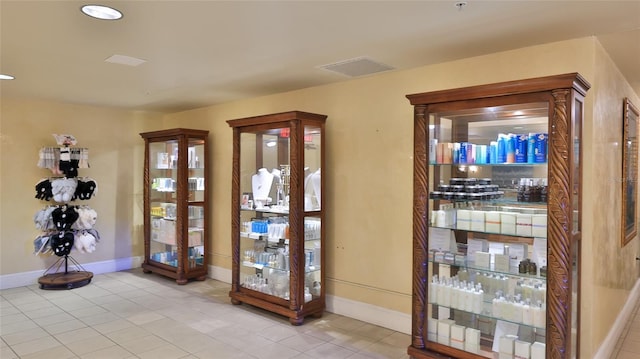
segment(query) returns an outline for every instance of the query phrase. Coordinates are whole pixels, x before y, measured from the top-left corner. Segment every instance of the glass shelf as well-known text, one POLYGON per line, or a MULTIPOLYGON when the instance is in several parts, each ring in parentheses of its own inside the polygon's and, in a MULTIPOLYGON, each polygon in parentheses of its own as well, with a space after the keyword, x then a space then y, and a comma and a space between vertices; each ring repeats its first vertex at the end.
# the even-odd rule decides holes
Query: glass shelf
POLYGON ((535 275, 526 273, 519 273, 518 268, 514 266, 510 266, 509 271, 500 270, 496 269, 495 264, 491 264, 487 267, 479 266, 465 262, 465 263, 454 262, 436 261, 429 258, 428 262, 437 265, 445 265, 458 267, 479 272, 488 272, 527 279, 534 279, 544 281, 546 281, 547 277, 536 273, 535 275))
MULTIPOLYGON (((445 308, 457 312, 462 312, 470 315, 484 318, 488 319, 492 321, 501 321, 514 324, 521 326, 539 330, 545 330, 546 320, 542 323, 537 325, 533 324, 525 324, 521 321, 516 320, 512 318, 510 319, 500 316, 501 317, 496 317, 486 313, 477 313, 446 306, 441 305, 434 303, 429 302, 429 305, 445 308)), ((482 301, 485 306, 493 304, 492 302, 482 301)), ((543 308, 544 312, 547 310, 543 308)))

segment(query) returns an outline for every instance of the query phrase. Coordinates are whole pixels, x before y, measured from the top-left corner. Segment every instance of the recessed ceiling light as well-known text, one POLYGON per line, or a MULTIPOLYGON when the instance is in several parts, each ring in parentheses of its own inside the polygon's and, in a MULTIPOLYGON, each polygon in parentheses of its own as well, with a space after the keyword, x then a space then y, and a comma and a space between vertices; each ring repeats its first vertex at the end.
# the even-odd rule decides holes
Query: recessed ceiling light
POLYGON ((101 5, 85 5, 81 7, 81 11, 85 14, 91 17, 104 20, 118 20, 123 16, 121 12, 113 8, 101 5))
POLYGON ((14 76, 4 74, 0 74, 0 80, 13 80, 14 78, 14 76))

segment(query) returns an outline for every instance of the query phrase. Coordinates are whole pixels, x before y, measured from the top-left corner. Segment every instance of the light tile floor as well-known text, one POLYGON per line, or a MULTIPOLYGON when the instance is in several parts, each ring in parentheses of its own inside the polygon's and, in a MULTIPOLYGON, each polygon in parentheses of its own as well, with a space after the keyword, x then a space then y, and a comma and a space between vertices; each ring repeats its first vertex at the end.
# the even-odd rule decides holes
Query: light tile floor
POLYGON ((411 336, 357 320, 327 312, 320 318, 307 318, 303 326, 292 326, 286 318, 247 305, 233 306, 228 296, 231 285, 214 280, 196 281, 180 286, 170 279, 154 274, 145 274, 139 269, 96 275, 88 286, 69 290, 42 290, 36 285, 0 290, 0 358, 40 358, 53 359, 76 358, 147 358, 151 359, 178 358, 299 358, 348 358, 353 359, 376 358, 407 358, 406 352, 411 336))
MULTIPOLYGON (((286 318, 247 305, 231 306, 228 294, 231 285, 210 279, 179 286, 173 280, 152 274, 143 274, 140 269, 97 275, 88 286, 71 290, 42 290, 36 285, 0 290, 0 359, 25 358, 63 359, 68 358, 147 358, 151 359, 178 358, 263 358, 267 359, 306 358, 356 359, 373 358, 407 358, 406 351, 411 336, 357 320, 327 312, 320 318, 307 318, 303 326, 292 326, 286 318)), ((612 356, 616 359, 640 359, 640 300, 636 305, 612 356)))

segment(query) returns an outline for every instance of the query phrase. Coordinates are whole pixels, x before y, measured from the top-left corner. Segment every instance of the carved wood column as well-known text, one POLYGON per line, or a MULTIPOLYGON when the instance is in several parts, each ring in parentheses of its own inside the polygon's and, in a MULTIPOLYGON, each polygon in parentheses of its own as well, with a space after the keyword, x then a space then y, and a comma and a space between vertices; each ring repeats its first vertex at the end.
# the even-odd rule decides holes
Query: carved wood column
POLYGON ((547 318, 546 358, 561 359, 567 358, 571 340, 570 329, 571 305, 571 234, 572 230, 571 171, 571 132, 567 102, 570 97, 570 90, 566 89, 552 90, 553 102, 553 113, 550 125, 549 146, 549 168, 548 231, 548 263, 547 318))
POLYGON ((427 152, 428 146, 428 120, 425 116, 426 106, 414 106, 414 182, 413 211, 413 266, 414 276, 412 294, 413 298, 412 319, 412 346, 416 348, 424 348, 425 313, 428 305, 426 301, 427 295, 426 290, 427 286, 428 254, 427 238, 428 224, 428 156, 427 152))

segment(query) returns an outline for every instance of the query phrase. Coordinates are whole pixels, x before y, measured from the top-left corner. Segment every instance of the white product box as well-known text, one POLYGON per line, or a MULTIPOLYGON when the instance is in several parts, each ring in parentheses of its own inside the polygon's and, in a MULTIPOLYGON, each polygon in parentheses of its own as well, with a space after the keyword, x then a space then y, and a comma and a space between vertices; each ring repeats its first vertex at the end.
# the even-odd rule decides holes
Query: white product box
POLYGON ((518 267, 519 263, 524 259, 528 258, 528 245, 525 243, 509 243, 509 247, 510 267, 518 267))
POLYGON ((476 252, 475 255, 475 266, 479 268, 486 268, 486 269, 490 268, 491 254, 486 252, 476 252))
POLYGON ((480 330, 475 329, 471 328, 465 328, 465 351, 473 353, 478 353, 480 345, 480 330))
POLYGON ((475 263, 475 252, 488 252, 488 241, 480 239, 467 239, 467 259, 469 263, 475 263))
POLYGON ((535 214, 537 215, 532 215, 532 236, 535 237, 547 238, 547 216, 545 215, 541 215, 535 214))
POLYGON ((517 340, 517 337, 512 335, 504 335, 499 338, 499 352, 505 354, 511 355, 511 357, 514 353, 515 345, 515 340, 517 340))
POLYGON ((457 211, 457 219, 456 228, 462 230, 470 230, 471 228, 471 212, 473 212, 469 210, 459 209, 457 211))
POLYGON ((485 230, 485 212, 483 211, 472 211, 471 214, 471 230, 475 231, 484 232, 485 230))
POLYGON ((545 359, 546 344, 538 342, 534 342, 531 346, 531 359, 545 359))
POLYGON ((455 322, 455 321, 448 319, 443 319, 438 321, 437 340, 438 343, 443 344, 449 346, 450 344, 450 331, 451 327, 455 322))
POLYGON ((525 236, 530 237, 532 234, 532 216, 529 214, 516 214, 516 234, 520 236, 525 236))
POLYGON ((465 331, 466 327, 460 325, 454 324, 455 325, 451 325, 450 332, 450 336, 451 346, 458 349, 463 350, 464 350, 465 335, 465 331))
POLYGON ((508 255, 499 254, 495 254, 494 257, 494 268, 496 271, 505 272, 509 272, 510 266, 510 259, 508 255))
POLYGON ((471 328, 466 328, 465 331, 465 342, 471 344, 476 345, 480 345, 480 338, 481 334, 480 330, 471 328))
POLYGON ((428 318, 427 321, 428 321, 427 325, 428 329, 427 336, 428 336, 428 340, 431 341, 436 342, 437 340, 438 319, 432 318, 428 318))
POLYGON ((492 211, 493 212, 485 212, 485 230, 486 232, 495 233, 500 233, 501 229, 501 217, 500 212, 496 212, 492 211))
POLYGON ((503 234, 512 235, 516 235, 516 213, 501 212, 501 233, 503 234))
POLYGON ((515 340, 515 348, 514 352, 515 356, 515 359, 530 359, 531 344, 528 342, 519 340, 515 340))

